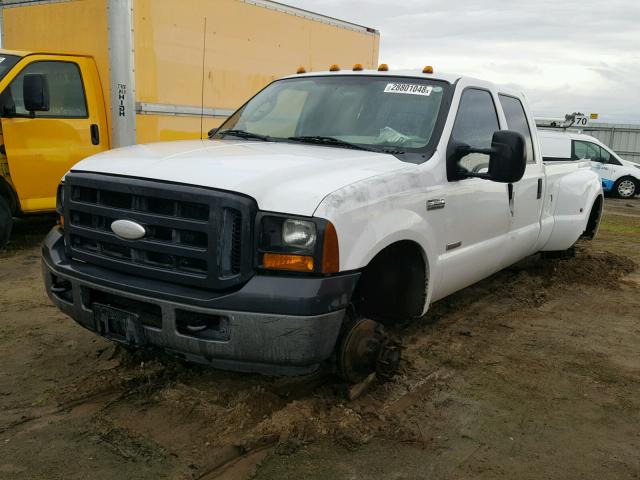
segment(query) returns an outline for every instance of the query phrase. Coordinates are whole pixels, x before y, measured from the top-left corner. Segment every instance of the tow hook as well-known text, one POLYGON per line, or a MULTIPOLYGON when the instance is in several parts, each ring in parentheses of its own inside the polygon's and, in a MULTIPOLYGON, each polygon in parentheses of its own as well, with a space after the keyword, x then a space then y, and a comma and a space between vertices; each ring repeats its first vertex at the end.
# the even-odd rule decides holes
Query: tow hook
POLYGON ((361 382, 374 374, 378 378, 384 381, 391 379, 397 372, 400 364, 402 346, 399 341, 392 339, 385 330, 382 324, 370 319, 361 318, 354 321, 344 332, 338 350, 337 361, 338 373, 347 381, 353 384, 361 382))

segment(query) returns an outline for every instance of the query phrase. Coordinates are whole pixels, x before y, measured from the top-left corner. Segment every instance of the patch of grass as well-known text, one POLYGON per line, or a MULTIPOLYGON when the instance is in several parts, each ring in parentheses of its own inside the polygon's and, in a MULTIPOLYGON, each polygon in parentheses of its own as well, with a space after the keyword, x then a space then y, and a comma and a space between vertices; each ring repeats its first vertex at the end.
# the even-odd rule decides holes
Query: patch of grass
POLYGON ((601 222, 600 227, 601 230, 618 234, 631 234, 640 235, 640 216, 629 214, 633 212, 630 208, 625 211, 620 213, 610 210, 606 210, 601 222))
POLYGON ((632 225, 625 225, 610 223, 602 220, 600 227, 601 230, 603 230, 614 233, 621 233, 640 234, 640 226, 632 225))

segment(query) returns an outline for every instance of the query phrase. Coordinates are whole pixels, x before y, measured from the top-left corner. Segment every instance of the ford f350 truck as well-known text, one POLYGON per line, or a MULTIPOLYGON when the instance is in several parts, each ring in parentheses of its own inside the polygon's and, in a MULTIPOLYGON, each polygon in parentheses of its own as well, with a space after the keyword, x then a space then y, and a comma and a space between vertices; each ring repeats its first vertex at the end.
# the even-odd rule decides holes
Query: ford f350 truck
POLYGON ((87 329, 133 347, 156 347, 183 358, 224 368, 282 374, 308 373, 328 361, 346 380, 357 381, 375 371, 383 377, 393 374, 399 359, 398 348, 383 326, 423 316, 431 303, 484 278, 536 252, 569 250, 580 237, 593 238, 598 228, 603 202, 600 180, 586 164, 544 165, 533 118, 522 93, 481 80, 455 75, 435 75, 432 68, 415 71, 363 70, 359 64, 346 71, 335 65, 327 72, 301 74, 274 81, 241 107, 207 140, 140 145, 98 154, 75 165, 65 177, 58 194, 60 224, 49 233, 43 245, 44 282, 52 302, 87 329))
POLYGON ((285 76, 301 64, 310 70, 324 68, 335 56, 342 62, 360 62, 371 67, 377 64, 379 37, 377 30, 265 0, 183 0, 176 2, 145 0, 7 0, 0 2, 2 45, 0 52, 0 247, 9 239, 13 217, 54 211, 56 189, 62 175, 75 163, 91 155, 112 148, 153 141, 206 138, 206 132, 219 124, 250 96, 276 78, 285 76))

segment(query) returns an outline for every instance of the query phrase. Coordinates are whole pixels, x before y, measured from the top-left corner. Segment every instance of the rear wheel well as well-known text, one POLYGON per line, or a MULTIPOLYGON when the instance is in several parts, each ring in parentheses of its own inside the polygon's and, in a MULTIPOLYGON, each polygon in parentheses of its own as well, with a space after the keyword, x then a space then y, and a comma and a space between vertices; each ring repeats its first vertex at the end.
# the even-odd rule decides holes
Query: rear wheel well
POLYGON ((603 195, 598 195, 593 205, 589 215, 586 228, 582 235, 582 238, 589 239, 593 239, 597 233, 603 209, 603 195))
POLYGON ((404 321, 421 315, 426 298, 428 276, 425 258, 422 250, 418 244, 412 241, 399 241, 387 247, 378 253, 364 269, 352 297, 352 302, 358 314, 387 324, 391 324, 404 321))

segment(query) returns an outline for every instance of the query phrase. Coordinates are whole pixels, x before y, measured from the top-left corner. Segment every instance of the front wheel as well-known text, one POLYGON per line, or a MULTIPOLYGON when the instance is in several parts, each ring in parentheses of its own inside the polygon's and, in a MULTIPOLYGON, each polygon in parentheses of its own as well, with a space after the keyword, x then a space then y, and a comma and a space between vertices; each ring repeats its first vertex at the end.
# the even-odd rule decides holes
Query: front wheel
POLYGON ((4 246, 9 240, 11 233, 13 225, 13 220, 11 211, 8 204, 4 198, 0 197, 0 247, 4 246))
POLYGON ((621 198, 631 198, 637 194, 638 194, 638 184, 636 180, 630 177, 622 177, 615 182, 613 189, 617 196, 621 198))

